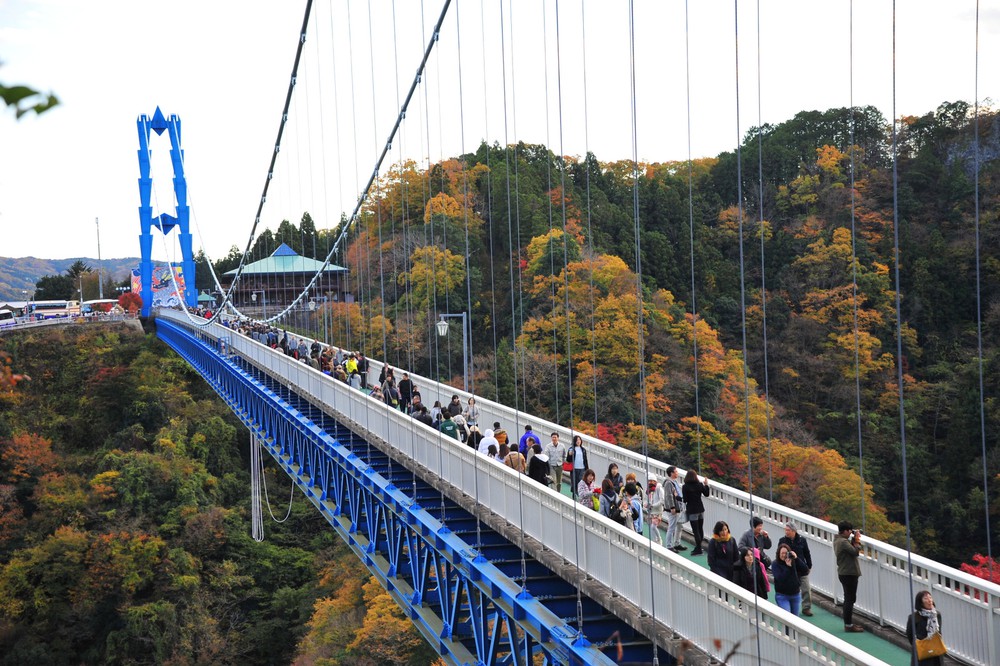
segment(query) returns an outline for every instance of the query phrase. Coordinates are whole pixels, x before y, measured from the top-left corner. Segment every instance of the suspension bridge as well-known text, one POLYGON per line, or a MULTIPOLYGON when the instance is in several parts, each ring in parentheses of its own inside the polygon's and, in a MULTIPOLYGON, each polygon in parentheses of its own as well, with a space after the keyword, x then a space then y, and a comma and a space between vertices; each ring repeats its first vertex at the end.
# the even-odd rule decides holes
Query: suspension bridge
MULTIPOLYGON (((308 1, 278 132, 249 238, 227 285, 215 282, 224 302, 207 318, 155 305, 150 284, 152 232, 178 228, 182 259, 170 282, 176 299, 194 308, 196 291, 176 275, 193 275, 191 222, 196 220, 186 182, 179 119, 157 113, 138 118, 143 267, 140 272, 145 309, 156 317, 158 335, 204 377, 252 433, 254 445, 265 450, 346 541, 440 655, 452 664, 577 664, 621 663, 867 664, 909 664, 909 653, 872 635, 846 636, 828 623, 798 617, 707 571, 701 564, 587 510, 557 490, 546 488, 312 367, 233 330, 231 322, 252 319, 289 328, 330 345, 336 326, 361 339, 379 330, 362 322, 333 322, 323 305, 333 292, 348 305, 363 288, 349 280, 377 283, 378 298, 360 302, 369 318, 381 317, 381 349, 386 352, 386 302, 398 301, 399 274, 384 269, 387 227, 408 217, 424 217, 432 230, 412 246, 439 247, 423 285, 430 294, 427 322, 450 317, 448 297, 462 303, 464 391, 409 370, 428 404, 455 396, 479 399, 480 423, 498 421, 517 430, 526 423, 569 440, 578 432, 476 393, 470 338, 473 264, 499 250, 492 247, 477 259, 470 248, 470 229, 478 224, 505 225, 512 257, 526 254, 512 219, 519 206, 516 165, 496 198, 507 198, 507 220, 483 220, 470 212, 469 172, 437 165, 442 186, 417 181, 408 195, 402 168, 411 152, 431 168, 429 154, 460 135, 456 153, 465 155, 467 58, 462 56, 459 4, 446 0, 435 22, 420 25, 421 48, 411 84, 401 84, 394 40, 395 91, 376 104, 375 45, 370 43, 372 107, 392 107, 394 118, 371 123, 389 137, 373 151, 360 149, 355 74, 355 33, 339 34, 351 46, 327 75, 316 62, 306 71, 308 35, 318 22, 308 1), (345 181, 342 153, 352 134, 357 201, 336 227, 319 269, 307 276, 256 278, 247 267, 264 259, 268 200, 282 199, 286 208, 320 206, 312 188, 327 180, 345 181), (337 176, 329 176, 310 147, 326 143, 306 131, 317 104, 300 106, 304 87, 338 75, 351 77, 351 100, 335 102, 337 176), (162 212, 150 166, 151 132, 167 132, 170 142, 174 214, 162 212), (450 11, 458 27, 453 60, 436 52, 449 28, 450 11), (456 67, 457 102, 446 99, 443 65, 456 67), (449 178, 464 195, 451 214, 442 194, 449 178), (453 248, 465 282, 451 283, 447 265, 453 248), (286 133, 298 133, 295 158, 281 150, 286 133), (282 173, 298 186, 268 193, 282 173), (351 255, 345 246, 360 241, 377 250, 351 255), (328 283, 332 266, 346 275, 334 290, 328 283), (340 127, 339 111, 350 105, 352 127, 340 127), (376 163, 366 178, 357 163, 373 157, 376 163), (403 193, 392 202, 385 188, 395 183, 403 193), (322 318, 301 315, 323 308, 322 318)), ((860 559, 863 572, 856 612, 885 634, 904 631, 914 589, 931 589, 946 620, 949 654, 966 664, 1000 664, 999 586, 868 537, 860 559)), ((735 488, 713 482, 705 513, 740 530, 754 514, 774 533, 794 520, 813 552, 812 589, 833 604, 840 600, 831 523, 735 488)), ((516 143, 514 87, 514 3, 498 2, 499 60, 488 68, 484 47, 482 79, 501 76, 504 145, 516 143)), ((559 81, 546 87, 545 115, 559 130, 547 139, 563 153, 563 73, 559 2, 545 17, 544 71, 559 81)), ((623 473, 666 476, 668 462, 584 435, 592 470, 616 463, 623 473)), ((571 261, 566 231, 573 225, 565 196, 552 195, 548 208, 550 247, 563 245, 545 259, 571 261)), ((521 271, 510 261, 508 310, 494 302, 489 319, 508 318, 524 332, 521 271)), ((632 40, 626 118, 631 120, 631 170, 637 183, 635 44, 632 40)), ((638 358, 644 359, 642 271, 636 184, 635 197, 638 358)), ((557 162, 549 177, 549 192, 565 190, 567 170, 557 162)), ((743 207, 739 204, 740 268, 743 276, 743 207)), ((646 415, 644 375, 640 367, 641 415, 646 415)), ((572 369, 565 397, 572 421, 572 369)), ((419 320, 407 299, 405 323, 419 320)), ((335 51, 339 33, 331 29, 327 47, 335 51)), ((634 40, 634 16, 629 2, 629 39, 634 40)), ((488 12, 478 14, 485 43, 488 12)), ((743 202, 743 176, 737 173, 738 202, 743 202)), ((692 212, 691 261, 694 274, 694 221, 692 212)), ((483 100, 487 136, 490 99, 483 100)), ((691 315, 697 323, 692 274, 691 315)), ((363 340, 363 347, 379 348, 379 341, 363 340)), ((319 235, 309 232, 315 255, 319 235)), ((372 40, 371 4, 367 26, 372 40)))

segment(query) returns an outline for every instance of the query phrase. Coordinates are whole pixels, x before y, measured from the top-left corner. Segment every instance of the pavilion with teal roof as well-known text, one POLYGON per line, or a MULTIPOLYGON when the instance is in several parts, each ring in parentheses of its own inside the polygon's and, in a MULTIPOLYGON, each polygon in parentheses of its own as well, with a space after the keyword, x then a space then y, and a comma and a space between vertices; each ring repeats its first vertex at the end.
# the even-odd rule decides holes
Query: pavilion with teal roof
MULTIPOLYGON (((297 254, 291 247, 283 243, 268 257, 245 265, 242 274, 233 294, 233 302, 238 306, 265 306, 285 307, 301 292, 317 273, 322 272, 315 285, 309 300, 343 302, 353 302, 354 298, 347 290, 347 268, 328 263, 324 268, 324 262, 297 254)), ((229 291, 238 272, 234 269, 225 273, 221 280, 223 288, 229 291)))

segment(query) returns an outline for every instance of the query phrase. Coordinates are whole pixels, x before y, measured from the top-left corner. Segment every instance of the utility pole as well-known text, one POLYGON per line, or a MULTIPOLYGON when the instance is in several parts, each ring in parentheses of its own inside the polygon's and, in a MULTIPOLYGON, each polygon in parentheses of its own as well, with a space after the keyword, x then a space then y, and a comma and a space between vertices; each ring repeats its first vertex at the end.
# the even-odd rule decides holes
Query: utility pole
POLYGON ((98 261, 99 283, 99 298, 103 300, 103 275, 101 255, 100 244, 99 218, 95 217, 95 223, 97 230, 97 239, 98 261))

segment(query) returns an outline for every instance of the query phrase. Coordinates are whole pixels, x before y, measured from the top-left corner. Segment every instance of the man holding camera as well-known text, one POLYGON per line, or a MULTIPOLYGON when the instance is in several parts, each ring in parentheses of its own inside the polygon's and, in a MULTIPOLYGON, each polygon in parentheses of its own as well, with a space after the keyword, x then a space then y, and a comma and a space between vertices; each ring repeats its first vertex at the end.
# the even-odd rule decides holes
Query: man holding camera
POLYGON ((857 590, 861 571, 859 559, 861 550, 860 531, 854 528, 852 523, 848 521, 841 521, 838 525, 839 534, 834 538, 834 549, 837 562, 838 577, 844 589, 844 603, 843 616, 846 632, 853 633, 859 633, 865 630, 853 623, 853 611, 857 596, 857 590))

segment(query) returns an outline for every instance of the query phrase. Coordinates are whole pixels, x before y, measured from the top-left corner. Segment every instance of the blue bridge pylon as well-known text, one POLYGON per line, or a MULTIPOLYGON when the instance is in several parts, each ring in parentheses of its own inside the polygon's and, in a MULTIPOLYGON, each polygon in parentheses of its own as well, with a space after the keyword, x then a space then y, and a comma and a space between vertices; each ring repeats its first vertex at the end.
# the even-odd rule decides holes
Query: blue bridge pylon
POLYGON ((141 260, 140 268, 142 315, 148 317, 152 303, 152 227, 156 227, 166 236, 175 226, 179 227, 179 241, 182 258, 182 272, 185 286, 182 301, 190 307, 197 307, 197 291, 195 283, 195 268, 192 250, 192 236, 189 229, 190 210, 187 197, 187 186, 184 170, 183 152, 181 146, 181 122, 178 116, 172 114, 168 120, 157 106, 152 118, 142 114, 137 121, 139 144, 138 156, 140 171, 139 185, 140 201, 139 213, 141 230, 140 237, 141 260), (149 139, 151 130, 160 136, 166 129, 170 142, 170 155, 173 172, 173 190, 176 201, 176 217, 163 212, 154 219, 151 202, 152 182, 149 139))

